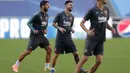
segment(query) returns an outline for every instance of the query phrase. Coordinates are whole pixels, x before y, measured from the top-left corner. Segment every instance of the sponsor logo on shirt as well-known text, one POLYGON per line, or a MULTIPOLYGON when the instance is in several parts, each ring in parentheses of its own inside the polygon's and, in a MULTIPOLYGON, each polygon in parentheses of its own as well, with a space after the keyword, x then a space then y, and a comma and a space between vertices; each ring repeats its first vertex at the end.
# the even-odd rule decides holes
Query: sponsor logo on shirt
POLYGON ((40 26, 46 26, 47 24, 47 22, 42 22, 42 25, 40 26))
POLYGON ((63 21, 64 25, 62 26, 71 26, 71 22, 65 21, 63 21))
POLYGON ((98 17, 98 22, 101 23, 106 22, 107 21, 107 17, 101 16, 103 17, 98 17))

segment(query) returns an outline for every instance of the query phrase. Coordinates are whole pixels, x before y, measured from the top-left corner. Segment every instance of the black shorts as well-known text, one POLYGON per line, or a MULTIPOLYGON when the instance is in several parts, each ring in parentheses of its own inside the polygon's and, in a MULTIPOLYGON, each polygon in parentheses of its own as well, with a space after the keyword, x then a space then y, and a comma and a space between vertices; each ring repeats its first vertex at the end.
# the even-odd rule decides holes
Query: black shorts
POLYGON ((76 47, 72 39, 68 40, 64 40, 56 39, 55 44, 55 53, 62 54, 64 54, 65 51, 66 55, 68 53, 73 53, 77 51, 76 47))
POLYGON ((30 50, 35 50, 39 45, 41 49, 42 48, 46 49, 46 47, 50 45, 49 41, 44 35, 40 35, 38 36, 30 36, 28 45, 27 49, 29 50, 32 49, 30 50))
POLYGON ((84 55, 86 56, 99 55, 103 55, 104 49, 104 42, 102 41, 96 41, 98 40, 94 41, 96 40, 91 40, 87 39, 85 42, 85 46, 84 55))

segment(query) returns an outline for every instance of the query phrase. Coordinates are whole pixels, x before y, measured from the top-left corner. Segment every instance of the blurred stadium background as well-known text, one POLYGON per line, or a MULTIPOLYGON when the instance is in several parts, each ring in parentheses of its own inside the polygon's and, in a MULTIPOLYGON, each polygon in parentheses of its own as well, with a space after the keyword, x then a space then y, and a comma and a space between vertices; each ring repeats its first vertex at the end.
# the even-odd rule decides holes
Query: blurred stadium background
MULTIPOLYGON (((30 31, 26 24, 29 19, 35 12, 39 10, 39 2, 42 0, 0 0, 0 51, 0 73, 13 73, 11 69, 11 65, 16 61, 20 53, 25 50, 26 47, 28 42, 28 39, 30 31)), ((107 4, 110 10, 110 17, 109 24, 114 27, 117 31, 117 34, 113 35, 108 29, 106 32, 107 33, 106 38, 108 39, 105 43, 105 50, 104 61, 99 69, 96 73, 130 73, 130 44, 129 46, 130 38, 130 9, 130 0, 108 0, 108 4, 107 4)), ((84 46, 84 42, 86 35, 86 33, 80 28, 79 24, 85 14, 91 7, 95 5, 96 1, 97 0, 74 0, 74 4, 73 13, 75 17, 74 28, 76 32, 73 35, 74 41, 79 51, 81 57, 83 50, 84 46)), ((43 72, 44 62, 44 57, 45 51, 40 51, 42 50, 38 49, 37 50, 23 61, 20 67, 20 69, 19 73, 50 73, 48 72, 43 72)), ((49 38, 53 48, 54 48, 54 41, 56 34, 56 30, 52 25, 52 21, 56 14, 59 12, 64 10, 64 2, 67 0, 49 0, 51 5, 49 10, 48 13, 50 16, 48 29, 48 33, 46 36, 49 38)), ((73 73, 75 66, 72 55, 61 55, 58 62, 59 62, 56 67, 57 70, 56 73, 73 73)), ((94 57, 93 57, 91 58, 90 58, 89 62, 84 65, 86 69, 90 68, 93 63, 94 63, 94 57)), ((89 22, 85 23, 89 24, 89 22)), ((87 26, 89 29, 89 25, 87 26)))

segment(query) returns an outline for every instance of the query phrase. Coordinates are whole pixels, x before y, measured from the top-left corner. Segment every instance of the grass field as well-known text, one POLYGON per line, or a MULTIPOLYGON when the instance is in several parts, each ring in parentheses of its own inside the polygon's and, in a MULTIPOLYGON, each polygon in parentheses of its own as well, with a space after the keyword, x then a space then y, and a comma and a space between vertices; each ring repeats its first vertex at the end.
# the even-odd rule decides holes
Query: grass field
MULTIPOLYGON (((130 39, 119 39, 120 38, 116 39, 108 40, 105 42, 105 51, 104 58, 103 62, 100 67, 97 71, 96 73, 130 73, 130 39)), ((12 70, 11 66, 13 65, 19 56, 21 52, 25 50, 26 46, 27 46, 28 40, 0 40, 0 73, 15 73, 12 70)), ((44 72, 43 70, 45 57, 45 53, 44 49, 37 48, 32 54, 25 58, 25 59, 20 65, 19 69, 19 73, 50 73, 48 72, 44 72)), ((58 62, 56 66, 56 73, 74 73, 75 65, 72 54, 67 54, 69 55, 62 55, 58 58, 58 62)), ((80 56, 82 56, 82 54, 84 46, 84 40, 74 40, 75 43, 79 51, 80 56)), ((94 57, 90 57, 88 62, 84 65, 84 68, 89 69, 94 63, 94 57)), ((50 40, 51 43, 53 48, 54 48, 54 40, 50 40)))

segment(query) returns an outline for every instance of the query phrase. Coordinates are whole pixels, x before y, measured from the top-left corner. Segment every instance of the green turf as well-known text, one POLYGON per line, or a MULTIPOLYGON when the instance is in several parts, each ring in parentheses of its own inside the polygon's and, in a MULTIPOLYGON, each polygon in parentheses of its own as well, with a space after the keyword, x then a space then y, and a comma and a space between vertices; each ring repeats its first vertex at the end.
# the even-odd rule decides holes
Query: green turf
MULTIPOLYGON (((119 39, 120 38, 116 39, 108 40, 105 42, 105 51, 104 58, 103 62, 100 67, 97 71, 96 73, 130 73, 130 39, 119 39)), ((15 62, 21 53, 21 52, 25 50, 26 46, 27 46, 28 40, 0 40, 0 73, 13 73, 11 67, 15 62)), ((43 71, 45 56, 45 52, 43 48, 42 50, 39 48, 35 50, 30 56, 26 57, 24 61, 20 64, 19 73, 48 73, 50 72, 45 72, 43 71)), ((69 55, 62 55, 58 58, 58 62, 56 66, 56 73, 74 73, 75 65, 72 54, 67 54, 69 55)), ((81 56, 83 51, 84 45, 84 40, 74 40, 75 43, 79 51, 80 56, 81 56)), ((95 60, 94 57, 90 57, 88 62, 84 65, 84 68, 88 69, 93 65, 95 60)), ((50 40, 51 44, 52 42, 52 47, 54 47, 54 40, 50 40)))

